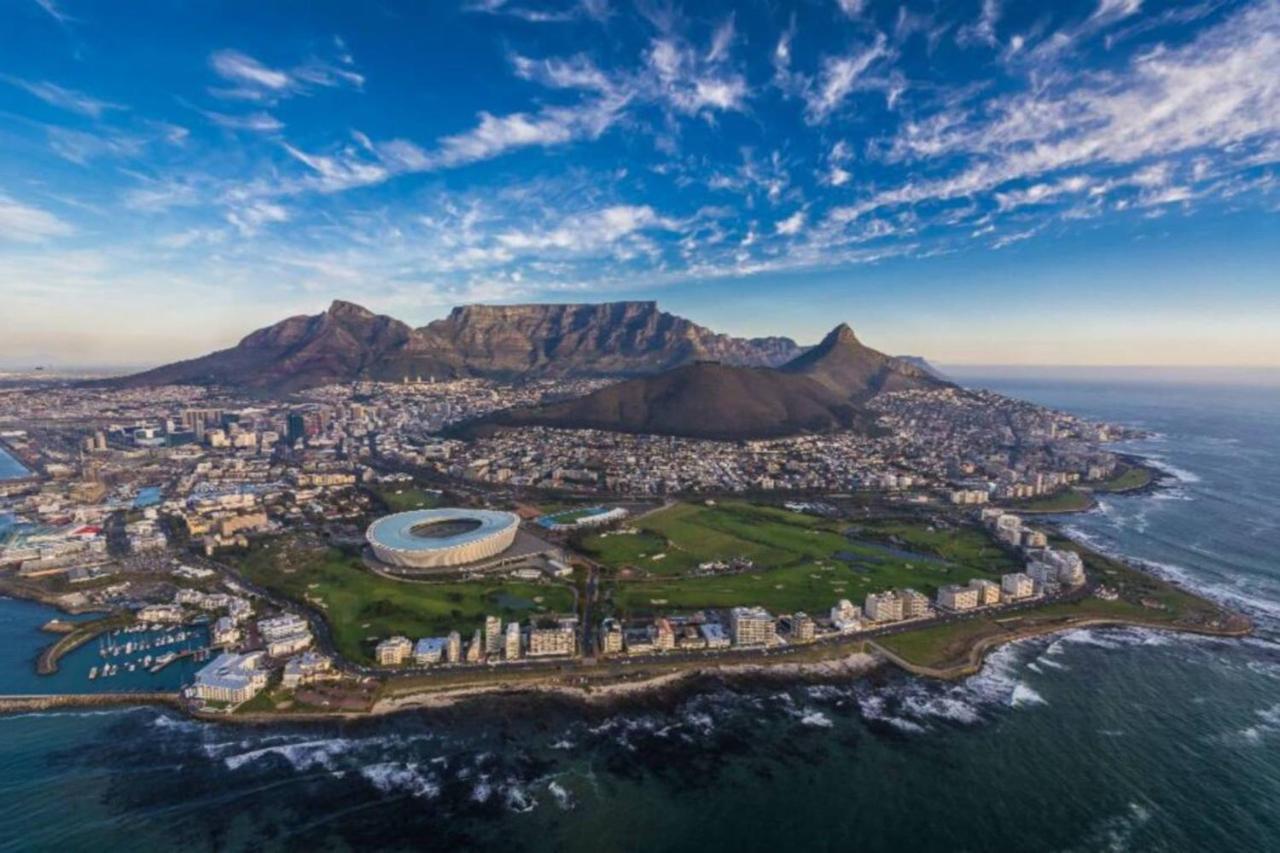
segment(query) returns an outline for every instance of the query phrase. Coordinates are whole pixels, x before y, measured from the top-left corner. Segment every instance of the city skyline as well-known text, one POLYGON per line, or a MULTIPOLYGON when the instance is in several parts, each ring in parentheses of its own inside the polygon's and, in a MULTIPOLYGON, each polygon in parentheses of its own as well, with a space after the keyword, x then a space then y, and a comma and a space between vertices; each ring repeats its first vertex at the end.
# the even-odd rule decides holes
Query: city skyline
POLYGON ((945 10, 848 0, 761 6, 503 2, 499 0, 371 9, 319 3, 304 10, 139 6, 129 27, 92 5, 35 0, 9 5, 0 76, 0 282, 11 324, 0 344, 0 365, 140 366, 200 355, 291 314, 317 312, 339 297, 421 326, 461 303, 656 299, 664 309, 735 336, 786 335, 810 345, 842 319, 878 349, 954 364, 1280 366, 1276 174, 1280 129, 1280 4, 1266 0, 1185 5, 1116 0, 1038 6, 984 0, 945 10))

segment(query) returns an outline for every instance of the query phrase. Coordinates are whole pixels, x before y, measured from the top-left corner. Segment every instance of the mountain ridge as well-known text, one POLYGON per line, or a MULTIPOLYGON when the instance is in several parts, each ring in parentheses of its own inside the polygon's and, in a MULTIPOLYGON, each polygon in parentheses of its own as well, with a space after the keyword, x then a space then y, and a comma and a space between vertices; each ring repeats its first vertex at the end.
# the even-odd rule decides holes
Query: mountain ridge
POLYGON ((221 385, 266 391, 290 392, 324 384, 366 380, 396 381, 405 378, 451 378, 474 377, 504 379, 648 375, 700 360, 718 360, 737 366, 774 366, 785 363, 804 350, 785 336, 745 339, 717 333, 680 316, 659 310, 656 301, 507 305, 472 305, 455 307, 448 316, 417 328, 350 302, 336 300, 318 315, 295 315, 250 333, 232 347, 112 380, 111 384, 128 387, 169 384, 221 385))

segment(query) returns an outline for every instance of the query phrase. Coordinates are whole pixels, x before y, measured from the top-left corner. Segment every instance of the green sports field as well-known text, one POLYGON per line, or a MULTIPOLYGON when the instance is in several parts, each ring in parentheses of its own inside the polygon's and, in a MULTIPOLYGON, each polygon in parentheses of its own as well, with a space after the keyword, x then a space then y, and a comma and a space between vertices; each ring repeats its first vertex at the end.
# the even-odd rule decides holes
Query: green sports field
POLYGON ((594 558, 617 573, 607 588, 607 607, 623 615, 760 604, 780 613, 799 609, 822 613, 842 597, 860 602, 868 592, 910 586, 931 596, 941 584, 965 582, 974 577, 996 578, 1019 567, 1017 562, 975 527, 935 530, 922 520, 905 519, 852 524, 764 506, 729 501, 718 505, 678 504, 637 520, 638 534, 587 537, 583 546, 594 558), (692 577, 687 573, 704 561, 728 561, 734 558, 753 560, 755 570, 733 575, 692 577))
POLYGON ((353 661, 369 663, 377 640, 399 634, 415 639, 425 636, 439 636, 456 629, 466 637, 482 626, 486 615, 501 615, 504 620, 523 619, 540 612, 567 612, 573 609, 573 594, 567 587, 549 584, 508 582, 504 579, 470 582, 416 583, 392 580, 371 573, 357 557, 333 548, 303 549, 286 538, 255 547, 238 566, 248 579, 291 598, 316 604, 326 614, 338 652, 353 661))

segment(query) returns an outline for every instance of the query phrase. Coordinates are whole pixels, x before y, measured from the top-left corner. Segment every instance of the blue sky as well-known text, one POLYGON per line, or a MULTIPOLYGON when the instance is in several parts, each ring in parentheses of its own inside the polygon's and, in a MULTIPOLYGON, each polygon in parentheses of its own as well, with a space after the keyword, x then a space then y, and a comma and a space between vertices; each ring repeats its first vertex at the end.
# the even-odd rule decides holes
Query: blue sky
POLYGON ((879 348, 952 363, 1280 365, 1280 2, 1115 0, 880 4, 865 0, 677 4, 612 0, 438 0, 428 3, 257 3, 0 0, 0 285, 5 315, 0 364, 146 364, 228 345, 253 328, 345 298, 420 325, 460 303, 644 298, 733 334, 787 334, 809 343, 843 319, 879 348))

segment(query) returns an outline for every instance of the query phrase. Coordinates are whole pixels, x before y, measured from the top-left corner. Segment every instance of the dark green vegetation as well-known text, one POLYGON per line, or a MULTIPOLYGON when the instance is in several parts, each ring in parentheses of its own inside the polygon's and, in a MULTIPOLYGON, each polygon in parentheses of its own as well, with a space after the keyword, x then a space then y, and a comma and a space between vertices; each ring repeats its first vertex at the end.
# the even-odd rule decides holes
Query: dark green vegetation
POLYGON ((1074 601, 1053 603, 1027 611, 977 616, 967 620, 890 635, 877 640, 878 644, 915 665, 936 668, 957 667, 972 663, 971 655, 980 644, 1007 641, 1021 636, 1066 629, 1075 624, 1097 620, 1223 633, 1244 630, 1247 622, 1222 610, 1214 604, 1140 571, 1064 539, 1055 538, 1054 547, 1075 550, 1081 554, 1091 579, 1115 591, 1119 597, 1113 601, 1091 596, 1074 601))
POLYGON ((910 586, 931 596, 944 583, 962 583, 974 577, 995 578, 1020 566, 1017 561, 992 542, 983 530, 967 526, 944 529, 915 518, 894 518, 853 524, 770 507, 731 502, 714 506, 678 504, 636 520, 637 534, 596 535, 585 538, 583 548, 616 575, 608 593, 614 609, 623 614, 759 604, 778 612, 796 611, 824 612, 842 597, 860 602, 868 592, 910 586), (755 568, 737 574, 691 577, 687 574, 705 561, 730 561, 736 558, 751 560, 755 568))
POLYGON ((358 662, 371 662, 375 642, 399 634, 414 638, 443 635, 454 629, 467 636, 483 625, 485 615, 501 615, 504 620, 524 619, 535 613, 572 611, 573 595, 567 587, 546 584, 510 582, 504 579, 468 582, 416 583, 396 581, 371 573, 357 556, 335 548, 306 548, 287 538, 255 546, 239 563, 239 568, 249 580, 296 600, 308 602, 323 611, 330 626, 336 648, 343 656, 358 662))
POLYGON ((1155 480, 1155 474, 1150 468, 1138 465, 1120 467, 1110 479, 1090 485, 1095 492, 1103 492, 1116 493, 1140 490, 1150 485, 1155 480))

